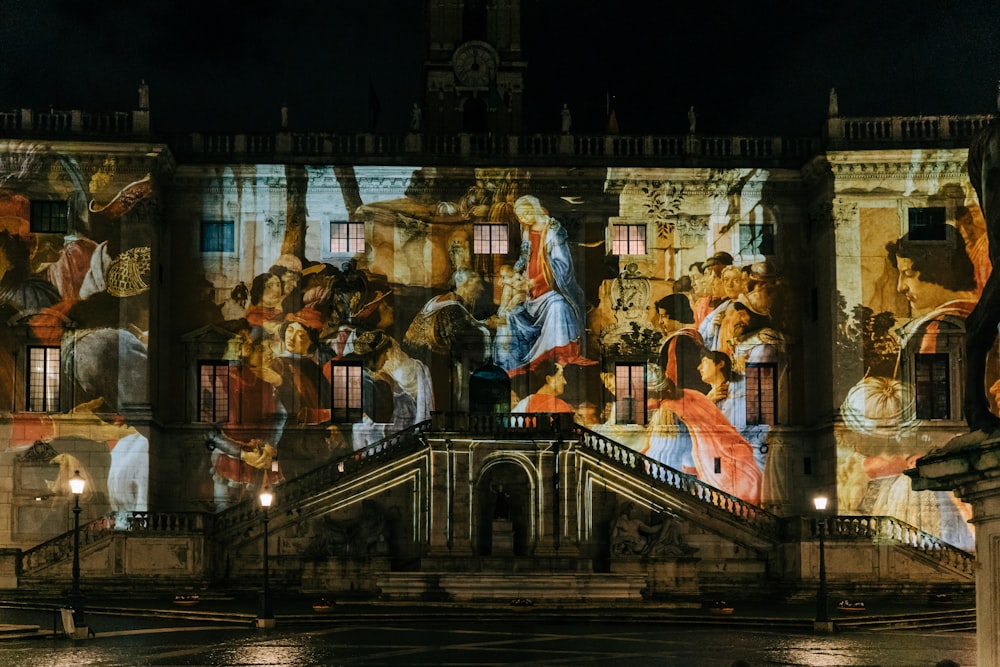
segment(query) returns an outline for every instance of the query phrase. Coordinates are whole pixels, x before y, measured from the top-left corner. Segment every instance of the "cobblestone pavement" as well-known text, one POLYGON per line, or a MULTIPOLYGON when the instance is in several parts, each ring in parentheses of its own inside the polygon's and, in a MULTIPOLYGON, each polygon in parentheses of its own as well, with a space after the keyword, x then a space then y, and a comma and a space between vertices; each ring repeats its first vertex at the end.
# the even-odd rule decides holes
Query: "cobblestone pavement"
MULTIPOLYGON (((753 666, 931 666, 946 657, 965 667, 976 665, 975 634, 916 631, 852 631, 820 636, 806 631, 712 627, 669 622, 537 621, 528 617, 478 623, 471 612, 468 620, 379 619, 371 616, 355 623, 349 618, 303 626, 281 627, 269 631, 253 630, 246 624, 91 613, 87 620, 96 633, 94 639, 76 641, 57 636, 0 642, 0 666, 33 667, 156 665, 285 666, 386 665, 652 665, 729 667, 734 660, 746 660, 753 666)), ((34 623, 52 629, 52 612, 1 609, 0 622, 34 623)))

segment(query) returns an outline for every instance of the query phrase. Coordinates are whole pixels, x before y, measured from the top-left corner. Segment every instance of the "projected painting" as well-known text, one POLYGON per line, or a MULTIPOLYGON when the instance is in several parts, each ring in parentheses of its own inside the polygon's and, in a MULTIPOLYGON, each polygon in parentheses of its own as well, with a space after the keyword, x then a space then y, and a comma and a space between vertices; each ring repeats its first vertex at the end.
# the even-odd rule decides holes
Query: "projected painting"
POLYGON ((49 508, 69 493, 66 481, 77 470, 88 480, 87 495, 117 511, 147 509, 148 435, 130 422, 131 408, 148 402, 147 363, 153 187, 150 175, 137 170, 136 161, 122 166, 114 156, 88 157, 88 164, 43 145, 17 144, 6 151, 0 177, 0 315, 7 326, 0 328, 0 408, 11 417, 3 421, 12 449, 34 448, 27 458, 47 464, 43 486, 26 488, 37 493, 31 516, 19 516, 27 530, 43 531, 59 516, 49 508))
MULTIPOLYGON (((768 471, 768 429, 781 418, 787 319, 775 235, 778 219, 762 195, 769 173, 755 169, 718 172, 709 189, 670 184, 654 171, 589 175, 605 187, 584 196, 553 195, 546 179, 517 168, 445 170, 435 169, 337 168, 272 174, 289 183, 288 201, 267 205, 264 167, 249 175, 229 174, 231 201, 205 197, 199 217, 225 212, 189 241, 218 298, 212 330, 232 335, 221 359, 200 361, 197 421, 217 423, 209 443, 216 508, 225 508, 261 484, 292 476, 440 413, 572 413, 577 422, 747 501, 759 503, 780 494, 782 474, 768 471), (204 251, 205 240, 220 244, 217 253, 204 251)), ((209 333, 201 329, 189 339, 203 341, 209 333)))
MULTIPOLYGON (((852 304, 838 343, 846 347, 862 341, 865 373, 847 393, 840 412, 847 428, 838 438, 838 495, 841 512, 893 516, 962 548, 974 548, 970 508, 951 492, 913 491, 908 477, 902 474, 921 456, 964 430, 959 388, 964 377, 964 322, 976 303, 990 269, 983 218, 970 187, 950 183, 931 195, 926 206, 908 208, 902 225, 897 208, 862 208, 858 210, 861 247, 868 249, 861 258, 861 303, 852 304)), ((987 375, 993 396, 1000 387, 994 354, 987 375)))

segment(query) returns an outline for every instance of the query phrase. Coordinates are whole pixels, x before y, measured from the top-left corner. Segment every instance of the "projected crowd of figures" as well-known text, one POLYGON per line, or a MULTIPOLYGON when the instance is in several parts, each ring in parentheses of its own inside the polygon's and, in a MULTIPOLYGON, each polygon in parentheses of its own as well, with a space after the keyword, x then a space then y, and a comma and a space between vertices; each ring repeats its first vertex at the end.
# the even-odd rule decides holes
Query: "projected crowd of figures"
MULTIPOLYGON (((156 400, 164 421, 199 425, 208 437, 179 463, 205 507, 222 511, 264 485, 292 478, 437 414, 570 413, 575 422, 748 502, 790 511, 789 456, 775 456, 798 445, 779 433, 789 420, 789 394, 806 388, 789 380, 790 357, 809 343, 802 336, 813 267, 805 263, 804 215, 766 169, 703 170, 694 182, 670 181, 660 169, 599 170, 563 181, 545 169, 280 166, 189 167, 183 199, 157 202, 153 179, 119 170, 112 159, 81 164, 43 148, 26 146, 4 169, 0 183, 0 305, 12 326, 0 333, 3 408, 16 416, 9 442, 16 448, 47 441, 56 453, 74 456, 85 441, 89 457, 57 468, 85 472, 115 510, 145 510, 150 436, 129 423, 135 408, 153 402, 148 375, 150 256, 158 225, 170 225, 170 256, 186 265, 168 267, 159 352, 170 356, 156 400), (47 183, 49 204, 38 200, 39 183, 47 183)), ((837 434, 839 512, 895 516, 959 546, 972 546, 965 512, 950 493, 912 492, 902 471, 931 446, 915 426, 942 419, 961 429, 961 406, 938 388, 960 382, 963 323, 989 271, 982 216, 961 185, 932 194, 964 206, 928 206, 917 220, 901 221, 897 208, 860 210, 862 301, 840 304, 844 323, 834 344, 864 351, 864 368, 849 380, 837 434)))
POLYGON ((6 324, 0 329, 0 410, 15 418, 3 420, 13 449, 44 443, 53 463, 47 490, 39 501, 53 503, 70 492, 65 481, 78 470, 87 480, 87 496, 105 499, 113 512, 147 509, 149 434, 129 421, 134 407, 148 403, 147 361, 151 242, 156 206, 150 174, 136 173, 134 166, 119 165, 115 157, 89 157, 86 163, 45 146, 24 144, 5 154, 0 173, 0 316, 6 324))

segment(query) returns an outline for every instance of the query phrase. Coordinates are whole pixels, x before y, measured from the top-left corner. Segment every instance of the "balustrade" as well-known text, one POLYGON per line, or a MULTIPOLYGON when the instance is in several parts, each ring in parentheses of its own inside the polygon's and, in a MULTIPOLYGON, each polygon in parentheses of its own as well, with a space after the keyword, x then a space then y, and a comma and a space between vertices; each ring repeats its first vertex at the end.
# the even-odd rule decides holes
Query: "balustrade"
MULTIPOLYGON (((850 539, 887 540, 912 549, 925 556, 964 572, 972 574, 976 558, 971 554, 955 547, 928 533, 893 517, 885 516, 836 516, 827 518, 827 537, 831 539, 850 539)), ((814 522, 811 527, 813 537, 818 537, 818 527, 814 522)))

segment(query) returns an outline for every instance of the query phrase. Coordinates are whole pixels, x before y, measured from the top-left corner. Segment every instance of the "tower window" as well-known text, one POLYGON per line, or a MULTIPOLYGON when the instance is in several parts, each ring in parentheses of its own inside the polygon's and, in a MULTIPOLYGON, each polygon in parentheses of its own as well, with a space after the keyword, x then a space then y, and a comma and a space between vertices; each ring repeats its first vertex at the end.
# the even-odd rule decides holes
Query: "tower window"
POLYGON ((508 227, 504 224, 474 224, 474 239, 473 250, 476 255, 506 255, 509 250, 509 244, 508 227))
POLYGON ((235 223, 231 220, 206 220, 201 222, 201 252, 235 252, 235 223))
POLYGON ((60 347, 29 347, 28 352, 27 395, 27 410, 31 412, 58 412, 60 402, 60 347))
POLYGON ((342 222, 330 221, 330 249, 332 253, 341 254, 352 254, 365 252, 364 222, 342 222))
POLYGON ((230 385, 229 364, 225 362, 199 362, 199 398, 198 421, 209 423, 225 422, 229 420, 229 399, 230 385))
POLYGON ((945 353, 914 354, 916 417, 920 419, 950 419, 950 406, 949 355, 945 353))
POLYGON ((772 425, 776 423, 776 365, 772 363, 759 364, 751 363, 747 365, 745 376, 746 380, 746 421, 747 425, 766 424, 772 425))
POLYGON ((33 200, 30 204, 30 230, 34 233, 49 233, 66 234, 68 227, 68 206, 65 201, 33 200))
POLYGON ((947 227, 944 207, 929 207, 917 208, 908 208, 908 232, 910 240, 928 241, 947 240, 947 227))
POLYGON ((647 423, 646 404, 646 369, 644 364, 617 364, 615 370, 616 423, 623 424, 636 424, 643 425, 647 423))
POLYGON ((646 226, 643 224, 614 224, 612 227, 612 251, 614 255, 643 255, 647 254, 646 234, 646 226))

